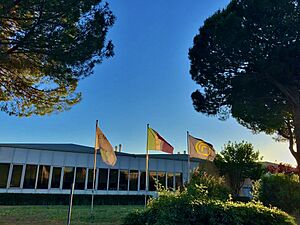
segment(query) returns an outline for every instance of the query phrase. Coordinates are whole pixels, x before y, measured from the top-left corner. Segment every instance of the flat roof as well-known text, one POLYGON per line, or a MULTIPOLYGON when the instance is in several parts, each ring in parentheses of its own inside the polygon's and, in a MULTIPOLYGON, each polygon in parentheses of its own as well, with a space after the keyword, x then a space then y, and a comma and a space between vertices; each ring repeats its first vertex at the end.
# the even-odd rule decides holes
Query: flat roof
MULTIPOLYGON (((56 151, 70 152, 77 153, 86 153, 93 154, 94 152, 94 148, 89 146, 85 146, 76 144, 68 143, 0 143, 0 147, 20 148, 27 149, 43 150, 56 151)), ((162 159, 187 161, 188 159, 188 155, 186 154, 149 154, 151 158, 162 159)), ((121 152, 116 152, 116 155, 123 156, 136 157, 140 157, 145 158, 145 154, 137 154, 121 152)), ((191 161, 196 162, 203 162, 207 160, 205 160, 192 158, 191 161)))

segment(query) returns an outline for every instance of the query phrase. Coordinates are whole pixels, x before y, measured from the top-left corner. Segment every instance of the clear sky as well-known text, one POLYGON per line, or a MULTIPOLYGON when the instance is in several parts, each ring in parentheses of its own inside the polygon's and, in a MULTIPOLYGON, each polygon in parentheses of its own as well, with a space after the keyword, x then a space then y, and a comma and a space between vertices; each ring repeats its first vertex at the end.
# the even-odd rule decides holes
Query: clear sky
POLYGON ((264 160, 271 161, 296 163, 289 152, 287 143, 277 143, 269 136, 263 134, 255 135, 232 119, 225 121, 220 121, 216 118, 205 116, 196 112, 193 108, 190 94, 199 87, 190 79, 189 70, 188 50, 192 45, 193 38, 206 18, 213 14, 216 10, 221 9, 228 4, 230 0, 154 0, 150 1, 134 0, 109 0, 110 7, 117 19, 115 24, 108 34, 115 46, 115 56, 105 61, 96 67, 94 74, 80 83, 79 88, 83 95, 83 100, 69 111, 49 116, 35 116, 28 118, 17 118, 1 113, 1 129, 0 142, 5 143, 71 143, 94 146, 95 120, 98 119, 100 126, 113 146, 122 143, 124 152, 139 153, 145 153, 146 133, 147 122, 175 147, 175 152, 186 150, 186 131, 213 144, 218 152, 227 141, 238 141, 245 140, 253 143, 256 149, 264 156, 264 160))

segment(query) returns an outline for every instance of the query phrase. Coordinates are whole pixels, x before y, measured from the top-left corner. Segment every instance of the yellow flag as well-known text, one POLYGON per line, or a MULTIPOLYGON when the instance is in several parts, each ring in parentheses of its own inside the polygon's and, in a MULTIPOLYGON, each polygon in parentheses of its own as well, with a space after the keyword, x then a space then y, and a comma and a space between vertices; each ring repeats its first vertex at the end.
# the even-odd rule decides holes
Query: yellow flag
POLYGON ((114 150, 112 146, 109 142, 106 137, 98 126, 97 125, 96 132, 95 151, 96 151, 100 149, 101 156, 103 161, 107 164, 111 166, 114 166, 117 160, 114 150))
POLYGON ((201 139, 196 138, 190 135, 188 136, 189 140, 189 153, 190 157, 195 158, 205 159, 206 160, 213 161, 216 155, 215 151, 212 145, 206 142, 201 139))

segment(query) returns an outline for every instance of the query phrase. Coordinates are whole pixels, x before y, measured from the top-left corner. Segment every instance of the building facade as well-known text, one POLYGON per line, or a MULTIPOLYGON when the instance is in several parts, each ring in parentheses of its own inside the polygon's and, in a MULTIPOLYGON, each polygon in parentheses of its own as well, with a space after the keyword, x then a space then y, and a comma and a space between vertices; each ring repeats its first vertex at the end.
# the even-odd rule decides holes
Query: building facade
MULTIPOLYGON (((49 194, 66 194, 70 193, 70 188, 73 181, 75 181, 75 194, 82 194, 87 195, 92 194, 93 174, 94 148, 72 144, 0 144, 0 193, 49 194)), ((103 163, 100 154, 97 154, 97 164, 95 188, 95 195, 144 195, 146 183, 145 162, 145 154, 132 154, 120 152, 116 152, 117 156, 117 162, 115 166, 111 167, 103 163)), ((149 160, 149 194, 155 194, 155 180, 157 179, 164 187, 171 188, 176 188, 187 182, 188 176, 188 165, 187 161, 188 157, 186 154, 151 154, 149 160)), ((193 159, 190 164, 190 170, 207 162, 203 160, 193 159)))

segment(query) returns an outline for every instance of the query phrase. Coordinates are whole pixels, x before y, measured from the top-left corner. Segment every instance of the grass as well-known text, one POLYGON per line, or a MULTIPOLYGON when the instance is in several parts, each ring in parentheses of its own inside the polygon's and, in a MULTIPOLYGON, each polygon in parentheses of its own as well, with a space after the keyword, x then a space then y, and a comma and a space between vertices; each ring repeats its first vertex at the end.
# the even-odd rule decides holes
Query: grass
MULTIPOLYGON (((0 224, 3 225, 65 225, 67 221, 68 206, 0 206, 0 224)), ((144 208, 141 206, 94 206, 94 216, 95 217, 91 218, 90 213, 90 206, 74 206, 72 210, 72 214, 71 225, 120 225, 124 217, 128 213, 135 210, 144 208)))

